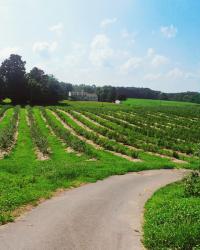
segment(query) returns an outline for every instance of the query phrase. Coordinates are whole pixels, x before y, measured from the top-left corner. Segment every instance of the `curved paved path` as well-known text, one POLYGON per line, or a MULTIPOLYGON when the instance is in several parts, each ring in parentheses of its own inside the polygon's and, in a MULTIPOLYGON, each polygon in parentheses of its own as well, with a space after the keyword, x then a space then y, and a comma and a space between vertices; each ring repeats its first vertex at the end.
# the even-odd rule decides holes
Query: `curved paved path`
POLYGON ((140 242, 142 214, 144 203, 151 195, 155 190, 162 186, 179 179, 184 175, 185 170, 154 170, 128 174, 120 176, 113 176, 101 181, 64 192, 58 196, 46 201, 21 217, 14 222, 0 227, 0 250, 7 250, 81 250, 127 250, 131 249, 136 250, 143 248, 140 242))

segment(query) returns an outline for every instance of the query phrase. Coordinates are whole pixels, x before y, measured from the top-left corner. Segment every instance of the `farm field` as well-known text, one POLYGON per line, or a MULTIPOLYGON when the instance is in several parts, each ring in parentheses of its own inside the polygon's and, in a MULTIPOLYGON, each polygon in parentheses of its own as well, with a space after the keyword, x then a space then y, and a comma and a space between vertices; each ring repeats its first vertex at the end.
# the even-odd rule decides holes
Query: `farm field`
POLYGON ((132 171, 167 168, 180 168, 199 169, 199 129, 200 111, 199 106, 186 105, 177 107, 173 106, 138 107, 134 108, 128 106, 102 103, 66 102, 58 106, 40 107, 26 107, 3 105, 0 110, 0 185, 0 224, 11 221, 26 208, 27 204, 36 205, 41 199, 50 197, 54 191, 98 180, 114 174, 122 174, 132 171))
POLYGON ((145 99, 129 98, 126 100, 122 102, 125 104, 131 106, 163 106, 181 106, 179 107, 188 106, 198 106, 198 104, 189 102, 170 101, 160 100, 145 99))

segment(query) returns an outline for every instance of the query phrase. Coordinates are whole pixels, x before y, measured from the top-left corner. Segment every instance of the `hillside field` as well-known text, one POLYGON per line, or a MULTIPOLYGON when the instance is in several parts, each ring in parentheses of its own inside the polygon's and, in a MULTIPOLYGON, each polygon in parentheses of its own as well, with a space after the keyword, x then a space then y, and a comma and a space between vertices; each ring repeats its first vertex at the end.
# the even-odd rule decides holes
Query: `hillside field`
POLYGON ((57 106, 41 107, 37 106, 33 107, 28 106, 24 107, 7 105, 1 105, 0 111, 0 225, 10 221, 24 210, 27 204, 35 205, 43 198, 49 198, 54 191, 102 179, 110 175, 149 169, 173 168, 199 169, 200 110, 199 106, 185 103, 180 105, 141 105, 131 106, 124 104, 119 105, 107 103, 81 102, 72 102, 66 101, 57 106))

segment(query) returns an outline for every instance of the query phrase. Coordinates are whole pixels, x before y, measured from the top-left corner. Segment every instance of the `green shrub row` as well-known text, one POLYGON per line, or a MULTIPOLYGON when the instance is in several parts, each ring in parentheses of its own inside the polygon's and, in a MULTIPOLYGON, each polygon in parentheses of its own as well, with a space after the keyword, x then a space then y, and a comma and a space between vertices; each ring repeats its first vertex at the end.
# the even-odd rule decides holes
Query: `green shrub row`
POLYGON ((28 118, 30 123, 30 127, 31 137, 35 145, 39 150, 41 152, 45 155, 49 155, 50 153, 49 144, 47 139, 43 134, 39 126, 35 120, 33 114, 32 108, 30 106, 26 106, 26 108, 28 112, 28 118))
MULTIPOLYGON (((100 128, 98 132, 106 133, 102 131, 107 129, 107 136, 110 138, 114 138, 118 141, 123 143, 137 148, 145 151, 150 152, 161 154, 168 156, 178 158, 179 160, 179 156, 176 152, 172 152, 168 150, 160 148, 155 142, 149 143, 150 139, 133 131, 132 131, 128 128, 120 123, 121 124, 117 124, 112 121, 109 120, 109 118, 106 120, 92 113, 86 112, 81 111, 81 115, 82 114, 94 121, 104 126, 104 128, 100 128), (140 139, 137 138, 139 137, 140 139)), ((89 127, 89 123, 87 123, 88 125, 89 127)), ((83 121, 84 117, 83 120, 81 117, 82 121, 83 121)))
MULTIPOLYGON (((113 116, 116 116, 116 113, 112 116, 106 114, 98 114, 99 116, 123 127, 133 132, 134 131, 139 134, 141 134, 145 136, 146 140, 143 140, 147 143, 145 144, 150 143, 147 147, 151 148, 150 144, 154 144, 154 148, 156 146, 157 148, 166 149, 174 151, 178 151, 183 153, 190 154, 194 151, 191 144, 180 143, 180 141, 175 139, 174 140, 160 133, 160 130, 156 130, 156 132, 153 132, 155 129, 145 126, 141 124, 140 126, 133 126, 130 124, 122 120, 113 116)), ((173 156, 173 152, 168 152, 169 154, 168 153, 169 156, 173 156)), ((176 138, 175 134, 173 138, 176 138)))
POLYGON ((67 145, 68 146, 72 148, 76 151, 79 152, 84 153, 89 156, 97 158, 97 154, 94 151, 88 144, 81 140, 77 137, 73 135, 66 129, 60 123, 55 117, 43 108, 41 108, 41 111, 46 120, 56 135, 66 143, 67 145))
POLYGON ((0 112, 0 118, 4 115, 5 111, 11 107, 10 105, 5 105, 1 107, 0 112))
POLYGON ((17 105, 14 109, 14 113, 12 118, 9 124, 5 128, 0 131, 0 149, 5 151, 9 149, 12 145, 14 141, 15 131, 16 133, 17 128, 17 124, 19 115, 19 111, 20 107, 18 106, 17 105))
POLYGON ((65 114, 62 112, 58 110, 55 110, 55 111, 60 118, 66 123, 70 126, 80 135, 88 139, 88 140, 92 140, 92 141, 101 146, 107 150, 112 151, 123 154, 129 156, 133 158, 137 158, 139 157, 139 153, 137 151, 129 149, 129 148, 116 142, 117 141, 110 140, 107 138, 105 138, 101 137, 94 132, 85 130, 72 121, 70 123, 70 118, 65 114))
MULTIPOLYGON (((186 133, 189 132, 179 128, 177 129, 169 127, 159 128, 157 123, 152 121, 153 119, 146 116, 143 118, 137 116, 131 117, 129 114, 121 113, 120 114, 116 112, 113 117, 113 113, 109 113, 111 119, 117 123, 123 124, 123 121, 128 122, 128 124, 124 125, 143 134, 149 137, 154 138, 160 138, 157 142, 159 147, 160 146, 165 147, 169 149, 171 149, 175 151, 179 151, 185 153, 190 154, 194 153, 194 144, 191 139, 191 137, 196 138, 195 134, 191 133, 186 133), (185 142, 187 139, 187 145, 185 142), (134 127, 132 126, 130 125, 134 125, 134 127)), ((106 115, 106 117, 110 117, 108 116, 106 115)))

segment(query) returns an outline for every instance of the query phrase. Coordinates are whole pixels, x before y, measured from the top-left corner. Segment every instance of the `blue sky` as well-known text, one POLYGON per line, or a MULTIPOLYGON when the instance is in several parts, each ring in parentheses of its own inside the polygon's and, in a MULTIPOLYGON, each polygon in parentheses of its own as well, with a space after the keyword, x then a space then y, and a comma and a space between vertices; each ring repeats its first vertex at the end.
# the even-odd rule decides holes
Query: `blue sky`
POLYGON ((54 75, 60 80, 77 84, 81 83, 102 85, 109 84, 119 86, 130 86, 149 87, 154 89, 168 92, 193 91, 199 91, 200 81, 200 14, 200 0, 81 0, 0 0, 0 28, 1 32, 0 47, 0 63, 11 53, 19 53, 27 62, 26 66, 29 71, 33 66, 37 66, 54 75))

